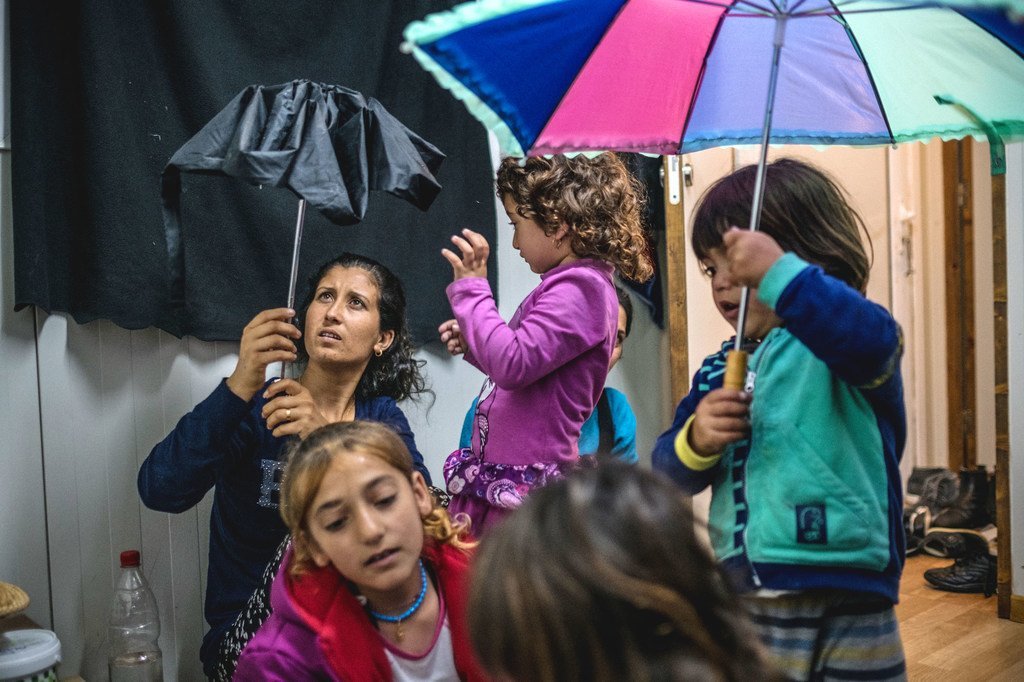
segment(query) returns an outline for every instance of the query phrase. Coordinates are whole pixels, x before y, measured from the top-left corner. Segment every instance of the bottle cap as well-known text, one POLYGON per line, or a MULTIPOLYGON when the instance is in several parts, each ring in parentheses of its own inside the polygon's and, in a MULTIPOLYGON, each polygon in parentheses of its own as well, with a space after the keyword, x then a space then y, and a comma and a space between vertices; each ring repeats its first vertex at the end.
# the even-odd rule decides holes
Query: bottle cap
POLYGON ((140 552, 137 550, 126 550, 121 552, 120 557, 120 564, 122 568, 129 567, 136 567, 140 565, 140 552))

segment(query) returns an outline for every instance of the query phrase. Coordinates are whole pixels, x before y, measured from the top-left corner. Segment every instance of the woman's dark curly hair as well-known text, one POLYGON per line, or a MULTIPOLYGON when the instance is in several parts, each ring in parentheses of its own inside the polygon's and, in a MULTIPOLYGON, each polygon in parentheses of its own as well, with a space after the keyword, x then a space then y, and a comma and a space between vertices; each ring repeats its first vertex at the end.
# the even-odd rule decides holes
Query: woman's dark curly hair
POLYGON ((571 249, 578 257, 591 257, 612 263, 626 279, 642 282, 654 275, 642 219, 646 193, 644 187, 629 171, 616 154, 607 152, 594 157, 574 156, 530 157, 524 160, 508 157, 503 160, 497 172, 496 193, 501 200, 508 196, 515 203, 520 216, 538 223, 547 235, 553 234, 563 223, 568 227, 571 249))
MULTIPOLYGON (((828 274, 845 282, 863 293, 866 289, 870 268, 870 259, 861 239, 861 232, 871 248, 870 236, 861 218, 848 202, 841 187, 825 172, 810 164, 793 158, 781 158, 767 165, 759 230, 771 236, 784 251, 794 253, 806 261, 819 266, 828 274)), ((698 259, 705 259, 710 251, 722 247, 722 234, 732 226, 746 228, 749 224, 757 167, 749 164, 722 178, 708 188, 698 202, 693 218, 692 247, 698 259)))
MULTIPOLYGON (((356 389, 356 398, 362 400, 388 395, 398 401, 417 396, 428 391, 421 369, 425 361, 415 359, 406 316, 406 299, 401 281, 384 265, 366 256, 346 252, 323 264, 307 282, 308 291, 299 310, 298 328, 305 329, 306 314, 320 282, 329 271, 336 267, 361 269, 370 274, 379 289, 378 308, 381 331, 392 330, 395 335, 394 341, 380 356, 372 355, 356 389)), ((308 355, 301 338, 298 344, 300 361, 308 361, 308 355)))

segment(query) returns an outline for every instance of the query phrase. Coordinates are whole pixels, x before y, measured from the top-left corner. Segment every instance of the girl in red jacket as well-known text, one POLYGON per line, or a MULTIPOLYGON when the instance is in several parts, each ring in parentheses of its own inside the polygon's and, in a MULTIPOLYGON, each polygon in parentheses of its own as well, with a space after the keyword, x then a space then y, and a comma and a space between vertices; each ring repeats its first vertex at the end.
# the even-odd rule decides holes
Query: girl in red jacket
POLYGON ((324 426, 299 444, 289 457, 281 487, 281 514, 294 539, 271 590, 272 614, 241 654, 234 680, 380 680, 403 679, 461 680, 485 679, 469 645, 465 612, 469 560, 466 527, 452 521, 445 510, 437 507, 402 440, 384 424, 357 421, 324 426))

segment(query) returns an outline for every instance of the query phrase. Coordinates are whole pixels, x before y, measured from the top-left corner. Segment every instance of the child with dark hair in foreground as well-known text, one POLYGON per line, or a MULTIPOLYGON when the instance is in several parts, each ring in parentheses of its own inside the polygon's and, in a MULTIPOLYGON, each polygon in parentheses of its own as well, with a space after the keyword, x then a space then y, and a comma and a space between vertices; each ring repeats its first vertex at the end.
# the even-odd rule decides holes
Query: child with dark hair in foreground
POLYGON ((727 345, 704 361, 669 430, 656 442, 653 463, 692 495, 710 486, 713 494, 709 522, 715 553, 738 587, 749 595, 746 603, 776 664, 792 679, 904 679, 904 656, 894 609, 904 557, 900 465, 906 430, 900 363, 903 337, 890 313, 864 296, 870 265, 859 235, 864 226, 836 184, 819 169, 795 159, 782 159, 768 165, 760 232, 734 229, 749 222, 756 168, 742 168, 710 187, 695 211, 692 246, 711 282, 716 307, 736 327, 742 286, 751 287, 744 340, 751 350, 744 390, 722 388, 727 345))
POLYGON ((519 510, 488 535, 478 552, 470 594, 469 619, 472 641, 484 666, 495 679, 529 682, 661 680, 773 680, 753 628, 715 560, 698 537, 687 498, 668 479, 640 468, 612 462, 602 467, 582 470, 531 494, 519 510))

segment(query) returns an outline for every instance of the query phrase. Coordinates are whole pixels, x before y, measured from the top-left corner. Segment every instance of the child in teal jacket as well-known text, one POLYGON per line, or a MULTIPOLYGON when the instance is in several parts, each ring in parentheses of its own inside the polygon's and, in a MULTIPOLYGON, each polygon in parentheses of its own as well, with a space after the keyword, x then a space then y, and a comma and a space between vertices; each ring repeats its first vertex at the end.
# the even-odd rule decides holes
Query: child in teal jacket
POLYGON ((704 195, 695 214, 692 245, 710 279, 717 310, 736 327, 742 286, 751 287, 744 337, 750 351, 745 390, 722 389, 727 345, 704 361, 669 430, 657 440, 652 462, 690 493, 713 488, 709 523, 714 550, 738 588, 749 594, 748 605, 777 665, 792 678, 901 679, 906 672, 894 611, 904 554, 899 466, 906 430, 900 366, 902 343, 899 327, 887 310, 863 297, 870 265, 858 233, 864 226, 835 183, 812 165, 783 158, 768 166, 760 232, 734 229, 748 222, 755 172, 750 166, 720 180, 704 195))

